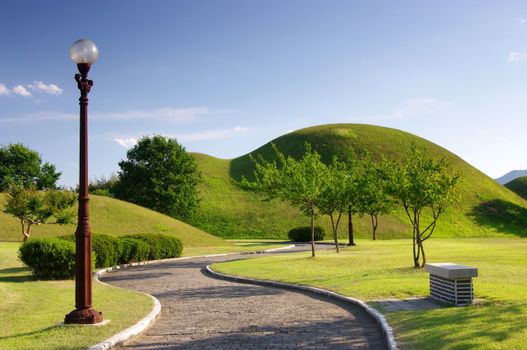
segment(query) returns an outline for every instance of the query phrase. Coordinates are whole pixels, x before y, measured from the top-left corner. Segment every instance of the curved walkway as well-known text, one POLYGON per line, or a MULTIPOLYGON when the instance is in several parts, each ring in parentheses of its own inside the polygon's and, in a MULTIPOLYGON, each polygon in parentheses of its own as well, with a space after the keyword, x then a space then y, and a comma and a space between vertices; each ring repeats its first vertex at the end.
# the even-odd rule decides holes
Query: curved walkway
POLYGON ((161 316, 143 335, 123 348, 130 349, 285 349, 307 348, 312 349, 386 349, 385 338, 375 322, 360 308, 297 292, 280 289, 236 283, 211 278, 201 272, 206 265, 216 262, 244 258, 248 255, 233 255, 222 257, 200 258, 141 266, 107 273, 101 280, 107 283, 148 293, 158 298, 162 306, 161 316))

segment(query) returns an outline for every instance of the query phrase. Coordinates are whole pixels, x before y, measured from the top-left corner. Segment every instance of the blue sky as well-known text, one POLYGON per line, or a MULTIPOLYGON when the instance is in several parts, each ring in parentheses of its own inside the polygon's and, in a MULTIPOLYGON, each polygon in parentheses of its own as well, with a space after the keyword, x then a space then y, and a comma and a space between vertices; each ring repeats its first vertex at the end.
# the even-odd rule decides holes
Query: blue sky
POLYGON ((118 161, 126 156, 126 148, 143 135, 160 134, 175 137, 189 150, 226 158, 242 155, 291 130, 326 123, 366 123, 398 128, 431 140, 456 153, 491 177, 497 177, 512 169, 526 169, 527 130, 527 4, 523 1, 376 1, 251 0, 165 1, 0 1, 0 144, 20 142, 40 152, 44 159, 57 165, 63 173, 60 183, 69 186, 78 182, 78 92, 73 77, 77 69, 68 57, 69 46, 78 38, 89 38, 99 46, 100 56, 89 75, 95 84, 90 95, 90 177, 107 176, 118 170, 118 161))

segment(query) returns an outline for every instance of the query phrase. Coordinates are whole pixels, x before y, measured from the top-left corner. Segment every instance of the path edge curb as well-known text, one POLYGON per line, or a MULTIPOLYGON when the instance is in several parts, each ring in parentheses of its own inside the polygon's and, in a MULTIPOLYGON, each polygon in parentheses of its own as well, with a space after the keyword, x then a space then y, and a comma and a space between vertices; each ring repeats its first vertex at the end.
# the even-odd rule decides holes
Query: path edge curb
POLYGON ((302 291, 324 296, 333 299, 358 306, 368 313, 378 324, 384 334, 389 350, 399 350, 392 327, 388 323, 385 316, 365 302, 355 298, 345 296, 325 289, 275 281, 255 279, 231 275, 218 272, 212 270, 210 265, 207 265, 204 271, 213 276, 222 279, 235 282, 274 287, 293 290, 302 291))
MULTIPOLYGON (((159 316, 161 312, 161 305, 158 299, 148 293, 138 292, 151 298, 154 304, 152 309, 148 315, 132 326, 122 331, 99 343, 88 347, 88 350, 106 350, 122 344, 138 336, 151 326, 159 316)), ((108 272, 115 270, 117 266, 100 269, 94 273, 95 280, 100 284, 114 288, 127 289, 114 286, 101 281, 98 279, 108 272)))
MULTIPOLYGON (((138 292, 150 297, 154 304, 153 308, 147 316, 132 326, 95 345, 88 347, 88 350, 107 350, 124 343, 138 336, 145 331, 148 327, 152 325, 159 316, 161 311, 161 305, 158 299, 148 293, 138 292)), ((250 252, 240 252, 193 256, 155 260, 118 265, 111 267, 100 269, 94 273, 94 278, 98 283, 115 288, 121 288, 100 281, 100 277, 109 272, 126 268, 146 265, 199 258, 217 257, 222 256, 237 255, 260 254, 272 253, 277 251, 288 250, 294 248, 296 244, 291 244, 286 246, 282 247, 250 252)))

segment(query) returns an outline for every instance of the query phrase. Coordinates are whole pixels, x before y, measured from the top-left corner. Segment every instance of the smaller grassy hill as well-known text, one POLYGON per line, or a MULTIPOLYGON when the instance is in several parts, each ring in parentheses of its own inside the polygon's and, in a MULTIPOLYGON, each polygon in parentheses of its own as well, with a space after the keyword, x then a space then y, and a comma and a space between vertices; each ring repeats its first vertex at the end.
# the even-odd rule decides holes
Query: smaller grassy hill
POLYGON ((520 196, 526 199, 527 199, 527 176, 523 176, 515 179, 503 185, 520 196))
MULTIPOLYGON (((232 244, 222 239, 180 221, 154 211, 130 203, 107 197, 91 195, 90 200, 90 221, 93 232, 114 236, 118 236, 135 233, 158 233, 176 236, 181 239, 185 247, 203 247, 226 246, 232 244)), ((0 193, 0 241, 20 241, 21 237, 19 220, 2 212, 7 196, 0 193)), ((76 224, 63 226, 59 225, 42 225, 32 228, 31 237, 57 236, 74 233, 76 224)))

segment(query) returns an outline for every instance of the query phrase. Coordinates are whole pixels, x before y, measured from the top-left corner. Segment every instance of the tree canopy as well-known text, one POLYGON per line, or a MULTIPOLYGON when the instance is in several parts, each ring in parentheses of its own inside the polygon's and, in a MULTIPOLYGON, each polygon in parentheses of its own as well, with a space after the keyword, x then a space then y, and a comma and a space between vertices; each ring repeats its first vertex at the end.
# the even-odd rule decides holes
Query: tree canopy
POLYGON ((20 186, 24 188, 34 188, 39 190, 56 188, 56 183, 60 177, 61 173, 56 171, 56 166, 47 162, 43 163, 40 154, 30 149, 19 143, 4 146, 0 146, 0 192, 8 190, 10 186, 20 186))
POLYGON ((426 262, 426 257, 423 242, 430 238, 436 227, 438 218, 448 207, 458 201, 458 196, 455 192, 455 188, 460 179, 460 174, 452 174, 445 159, 434 160, 425 151, 421 151, 413 146, 400 162, 393 161, 385 163, 384 173, 388 175, 388 192, 402 205, 413 230, 413 251, 414 267, 423 267, 426 262))
POLYGON ((68 224, 72 222, 74 215, 73 208, 76 201, 76 196, 74 192, 53 190, 38 191, 34 189, 26 189, 20 186, 12 186, 9 190, 4 212, 13 216, 20 220, 23 238, 25 242, 30 236, 32 225, 49 224, 68 224))
POLYGON ((118 173, 119 181, 114 187, 116 197, 157 211, 175 217, 185 219, 191 217, 199 206, 199 198, 197 186, 201 178, 194 158, 186 152, 185 148, 174 139, 158 135, 151 137, 142 137, 136 145, 127 152, 127 159, 118 163, 121 169, 118 173))

